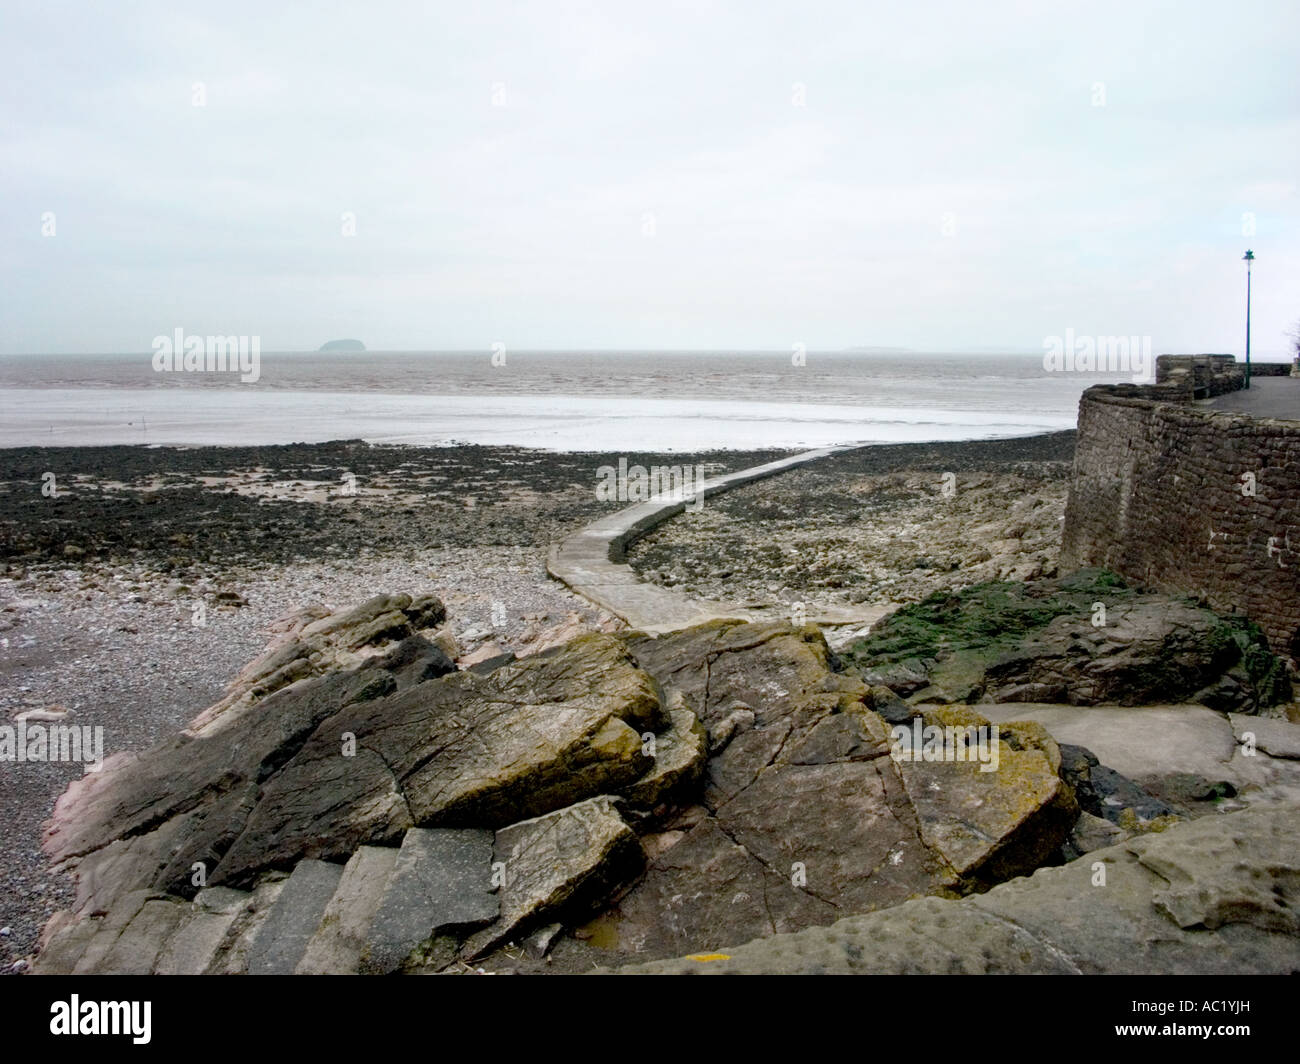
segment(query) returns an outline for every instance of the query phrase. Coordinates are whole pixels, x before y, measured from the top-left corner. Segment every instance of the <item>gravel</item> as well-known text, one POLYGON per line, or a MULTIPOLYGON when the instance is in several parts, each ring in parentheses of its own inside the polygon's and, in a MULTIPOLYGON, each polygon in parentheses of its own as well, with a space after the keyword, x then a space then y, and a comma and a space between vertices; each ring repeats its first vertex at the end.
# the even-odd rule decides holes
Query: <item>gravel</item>
POLYGON ((807 611, 916 601, 932 593, 989 580, 1030 579, 1055 573, 1073 453, 1074 432, 1016 440, 875 447, 849 453, 727 493, 695 512, 666 524, 632 546, 628 560, 642 578, 690 595, 729 601, 750 609, 775 609, 789 617, 797 602, 807 611))
MULTIPOLYGON (((67 724, 103 728, 104 754, 144 750, 175 731, 218 698, 234 675, 265 646, 277 619, 304 605, 349 606, 380 592, 437 592, 448 606, 450 627, 464 651, 525 648, 548 630, 617 624, 544 573, 548 543, 619 506, 595 500, 596 469, 623 456, 470 446, 441 448, 374 446, 356 440, 322 444, 248 448, 79 447, 7 449, 0 500, 0 725, 23 712, 64 706, 67 724), (56 496, 41 494, 53 471, 56 496)), ((0 953, 0 973, 31 953, 45 919, 72 900, 71 879, 50 871, 40 849, 42 826, 60 793, 84 771, 80 764, 0 761, 0 805, 7 827, 0 835, 0 953)), ((766 450, 690 456, 714 472, 749 467, 786 453, 766 450)), ((627 455, 630 463, 683 462, 683 456, 627 455)))

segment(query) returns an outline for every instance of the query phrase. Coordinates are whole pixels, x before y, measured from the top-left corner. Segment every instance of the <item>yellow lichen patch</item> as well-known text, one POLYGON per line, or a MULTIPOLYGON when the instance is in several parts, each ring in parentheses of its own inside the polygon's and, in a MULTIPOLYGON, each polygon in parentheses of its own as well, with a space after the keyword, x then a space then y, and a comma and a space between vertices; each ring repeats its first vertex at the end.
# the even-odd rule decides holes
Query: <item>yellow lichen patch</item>
POLYGON ((730 955, 718 953, 711 953, 707 954, 702 954, 688 955, 686 959, 702 963, 706 963, 710 962, 730 959, 730 955))
POLYGON ((842 701, 839 707, 840 712, 850 716, 856 721, 862 734, 871 741, 879 744, 884 748, 889 748, 891 741, 891 729, 879 715, 870 710, 859 701, 842 701))
POLYGON ((1118 815, 1118 826, 1125 830, 1134 834, 1141 834, 1158 833, 1175 824, 1181 822, 1183 818, 1176 815, 1161 815, 1144 822, 1133 808, 1125 807, 1118 815))
MULTIPOLYGON (((962 877, 978 874, 991 861, 996 862, 998 879, 1027 873, 1063 841, 1068 826, 1078 814, 1064 784, 1051 768, 1046 755, 1040 750, 1014 750, 1009 743, 996 739, 996 769, 985 773, 975 761, 918 760, 900 762, 897 768, 917 813, 922 839, 962 877)), ((944 711, 930 719, 953 721, 948 726, 967 727, 972 722, 944 711)))
POLYGON ((1061 765, 1061 758, 1059 746, 1042 724, 1035 721, 1010 721, 1000 725, 1000 735, 1018 749, 1037 749, 1045 754, 1053 771, 1059 773, 1061 765))
POLYGON ((927 724, 943 727, 988 727, 990 722, 971 708, 960 704, 950 705, 926 705, 919 707, 923 721, 927 724))

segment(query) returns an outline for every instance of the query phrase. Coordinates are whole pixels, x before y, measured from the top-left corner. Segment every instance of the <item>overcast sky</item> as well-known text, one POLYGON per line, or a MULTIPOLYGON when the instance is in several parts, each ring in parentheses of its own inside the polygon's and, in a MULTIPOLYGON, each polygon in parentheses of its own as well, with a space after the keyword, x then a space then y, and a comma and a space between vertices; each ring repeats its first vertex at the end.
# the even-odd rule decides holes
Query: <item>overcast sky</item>
POLYGON ((496 3, 166 3, 5 4, 0 24, 0 352, 148 351, 154 336, 174 331, 260 335, 264 350, 313 349, 332 337, 358 337, 372 349, 687 348, 894 345, 933 351, 996 345, 1039 350, 1049 334, 1151 335, 1156 352, 1242 351, 1245 248, 1255 249, 1254 351, 1279 354, 1300 312, 1300 3, 1279 2, 891 3, 496 3))

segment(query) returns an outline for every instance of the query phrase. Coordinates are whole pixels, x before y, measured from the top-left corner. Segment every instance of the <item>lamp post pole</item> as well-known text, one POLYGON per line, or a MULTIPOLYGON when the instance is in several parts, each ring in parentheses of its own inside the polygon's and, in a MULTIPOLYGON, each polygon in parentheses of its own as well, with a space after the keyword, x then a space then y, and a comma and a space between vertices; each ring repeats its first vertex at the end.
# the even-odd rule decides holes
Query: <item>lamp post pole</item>
POLYGON ((1245 373, 1244 387, 1249 390, 1251 379, 1250 344, 1250 307, 1251 285, 1251 265, 1254 259, 1253 251, 1248 249, 1243 258, 1247 266, 1247 293, 1246 326, 1245 373))

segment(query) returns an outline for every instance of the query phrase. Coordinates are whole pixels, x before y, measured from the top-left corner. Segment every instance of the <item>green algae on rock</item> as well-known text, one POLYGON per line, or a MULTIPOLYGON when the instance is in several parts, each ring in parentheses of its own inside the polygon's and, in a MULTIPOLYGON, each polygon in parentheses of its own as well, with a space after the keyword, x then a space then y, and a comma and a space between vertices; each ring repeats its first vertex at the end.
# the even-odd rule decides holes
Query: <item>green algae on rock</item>
POLYGON ((1258 628, 1239 616, 1223 617, 1193 600, 1134 589, 1106 570, 1083 570, 1048 581, 983 583, 963 590, 937 593, 882 620, 865 639, 846 648, 840 655, 872 684, 885 684, 914 702, 1045 702, 1132 705, 1194 701, 1216 709, 1252 712, 1290 698, 1290 685, 1283 662, 1272 653, 1258 628))

